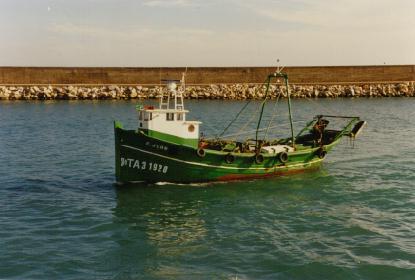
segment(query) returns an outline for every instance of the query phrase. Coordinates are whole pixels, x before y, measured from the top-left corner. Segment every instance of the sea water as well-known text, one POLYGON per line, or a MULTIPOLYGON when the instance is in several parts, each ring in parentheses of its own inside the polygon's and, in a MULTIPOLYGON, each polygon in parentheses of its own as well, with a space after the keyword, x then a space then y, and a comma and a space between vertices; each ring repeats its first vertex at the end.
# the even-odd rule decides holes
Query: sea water
MULTIPOLYGON (((125 101, 1 101, 0 106, 0 279, 415 279, 415 98, 383 98, 379 99, 331 99, 293 100, 293 113, 296 131, 316 114, 357 115, 369 123, 354 144, 346 139, 328 155, 320 171, 272 179, 209 184, 177 185, 164 182, 151 185, 142 184, 115 186, 113 120, 118 119, 131 129, 137 128, 135 102, 125 101)), ((205 137, 219 135, 245 104, 240 101, 189 101, 185 104, 191 111, 187 119, 201 119, 205 137)), ((279 106, 269 103, 268 108, 280 114, 266 113, 262 126, 267 127, 269 120, 273 120, 268 136, 289 135, 285 100, 281 100, 279 106)), ((255 129, 257 102, 253 102, 224 135, 255 129)))

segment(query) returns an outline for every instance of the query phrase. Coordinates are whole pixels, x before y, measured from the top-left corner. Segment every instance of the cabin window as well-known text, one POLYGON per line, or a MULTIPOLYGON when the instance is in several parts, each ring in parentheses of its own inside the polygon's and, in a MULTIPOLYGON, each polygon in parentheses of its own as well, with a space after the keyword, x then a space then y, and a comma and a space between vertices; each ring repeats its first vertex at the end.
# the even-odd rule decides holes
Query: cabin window
POLYGON ((144 121, 147 121, 152 120, 152 113, 146 112, 144 114, 144 121))
POLYGON ((166 113, 166 120, 169 121, 174 121, 174 113, 166 113))
POLYGON ((177 121, 182 121, 183 119, 183 113, 177 113, 177 121))
POLYGON ((139 111, 139 119, 140 121, 143 120, 143 111, 139 111))

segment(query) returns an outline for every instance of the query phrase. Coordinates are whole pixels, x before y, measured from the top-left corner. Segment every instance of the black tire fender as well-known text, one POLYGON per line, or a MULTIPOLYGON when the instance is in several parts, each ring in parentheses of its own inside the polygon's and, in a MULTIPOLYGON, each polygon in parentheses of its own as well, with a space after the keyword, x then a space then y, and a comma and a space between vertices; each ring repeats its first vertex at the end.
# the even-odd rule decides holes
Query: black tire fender
POLYGON ((206 153, 204 149, 202 148, 198 148, 197 151, 197 155, 200 157, 205 157, 206 153))
POLYGON ((288 153, 286 152, 280 152, 278 155, 279 162, 280 160, 282 163, 286 163, 288 160, 288 153))
POLYGON ((258 154, 255 155, 255 161, 258 165, 259 164, 263 163, 264 159, 263 155, 258 153, 258 154))
POLYGON ((320 159, 324 159, 327 154, 327 153, 323 148, 319 148, 317 151, 316 155, 317 153, 317 155, 320 159))
POLYGON ((234 162, 235 158, 234 155, 231 154, 231 153, 227 153, 229 154, 226 154, 225 159, 226 163, 230 164, 234 162))

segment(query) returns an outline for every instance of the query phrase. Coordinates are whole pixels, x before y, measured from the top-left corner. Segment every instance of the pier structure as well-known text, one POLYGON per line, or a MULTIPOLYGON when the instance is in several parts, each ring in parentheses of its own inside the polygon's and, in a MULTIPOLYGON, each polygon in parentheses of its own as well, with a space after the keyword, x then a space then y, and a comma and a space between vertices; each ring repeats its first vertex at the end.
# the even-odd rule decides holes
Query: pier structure
MULTIPOLYGON (((38 100, 61 99, 119 99, 156 98, 161 94, 163 79, 178 79, 187 67, 142 67, 138 68, 126 67, 0 67, 0 100, 38 100)), ((383 65, 379 66, 326 66, 304 67, 287 67, 283 70, 289 75, 291 84, 291 92, 294 98, 313 98, 360 97, 380 97, 415 96, 414 82, 415 78, 415 65, 383 65)), ((195 99, 261 99, 263 95, 262 84, 265 77, 277 68, 271 67, 188 67, 186 73, 187 87, 184 97, 195 99)), ((275 84, 271 96, 276 96, 282 85, 275 84)))

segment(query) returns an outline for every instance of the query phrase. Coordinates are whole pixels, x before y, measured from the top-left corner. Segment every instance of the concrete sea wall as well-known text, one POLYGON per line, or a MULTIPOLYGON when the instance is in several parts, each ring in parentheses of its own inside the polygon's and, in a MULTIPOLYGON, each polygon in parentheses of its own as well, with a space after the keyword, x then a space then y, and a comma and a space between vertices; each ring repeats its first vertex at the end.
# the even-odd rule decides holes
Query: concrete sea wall
MULTIPOLYGON (((161 79, 179 79, 186 68, 130 68, 86 67, 82 68, 72 67, 0 67, 0 99, 7 100, 92 99, 122 99, 153 98, 157 97, 162 89, 161 79)), ((342 66, 320 67, 285 67, 283 71, 289 74, 291 95, 296 98, 310 98, 321 97, 325 98, 348 97, 375 97, 414 96, 415 65, 397 65, 383 66, 342 66)), ((186 79, 188 86, 185 94, 185 98, 202 99, 261 99, 264 94, 262 83, 268 74, 274 72, 276 67, 195 67, 187 69, 186 79)), ((271 96, 276 97, 280 92, 284 95, 283 87, 273 84, 271 96)))
MULTIPOLYGON (((186 68, 167 68, 163 67, 155 68, 145 68, 75 67, 0 67, 0 85, 12 84, 17 85, 61 84, 116 85, 131 85, 138 84, 142 85, 159 84, 161 79, 179 79, 186 68)), ((383 65, 379 66, 350 66, 286 67, 282 70, 289 75, 291 83, 298 84, 313 83, 317 84, 336 83, 353 83, 399 81, 415 81, 415 65, 383 65)), ((277 67, 193 67, 187 68, 186 80, 188 84, 217 84, 262 83, 268 74, 273 73, 277 67)))

